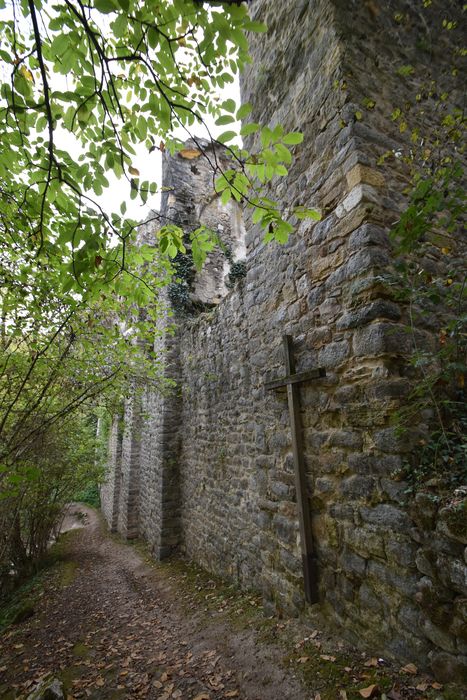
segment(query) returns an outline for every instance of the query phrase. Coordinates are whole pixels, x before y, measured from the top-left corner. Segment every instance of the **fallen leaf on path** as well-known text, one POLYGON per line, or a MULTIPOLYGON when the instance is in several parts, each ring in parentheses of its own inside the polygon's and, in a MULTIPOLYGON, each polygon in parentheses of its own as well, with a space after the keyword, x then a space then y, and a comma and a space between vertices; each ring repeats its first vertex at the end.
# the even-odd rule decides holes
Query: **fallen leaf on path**
POLYGON ((426 682, 422 682, 418 684, 417 683, 416 689, 422 691, 423 691, 427 690, 428 686, 428 683, 426 682))
POLYGON ((364 698, 369 698, 374 697, 378 692, 379 694, 379 688, 377 684, 373 684, 363 689, 359 689, 359 694, 364 698))
POLYGON ((320 658, 325 661, 329 661, 334 662, 336 661, 336 657, 335 656, 327 655, 320 655, 320 658))
POLYGON ((210 696, 208 694, 204 693, 201 693, 197 695, 193 700, 210 700, 210 696))
POLYGON ((345 690, 340 690, 339 692, 339 696, 341 700, 348 700, 348 698, 347 694, 345 690))
POLYGON ((210 676, 208 679, 211 686, 216 689, 221 689, 224 687, 222 683, 222 677, 218 675, 214 676, 210 676))
POLYGON ((238 696, 239 695, 239 691, 237 690, 232 690, 234 691, 229 691, 224 694, 224 697, 229 698, 233 698, 238 696))
POLYGON ((418 671, 417 667, 412 663, 410 663, 401 668, 401 671, 407 673, 415 675, 418 671))
POLYGON ((374 657, 365 662, 364 665, 366 667, 377 667, 378 665, 378 659, 374 657))
POLYGON ((99 687, 103 687, 105 684, 105 679, 101 676, 95 680, 95 685, 99 687))

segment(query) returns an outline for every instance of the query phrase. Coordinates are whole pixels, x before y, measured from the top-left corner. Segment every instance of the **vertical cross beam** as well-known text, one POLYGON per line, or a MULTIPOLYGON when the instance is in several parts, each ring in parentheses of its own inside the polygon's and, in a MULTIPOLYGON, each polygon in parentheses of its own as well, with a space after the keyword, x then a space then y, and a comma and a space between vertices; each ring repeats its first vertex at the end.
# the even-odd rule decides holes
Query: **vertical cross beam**
POLYGON ((325 370, 321 368, 309 370, 301 373, 295 373, 295 366, 291 336, 283 335, 283 342, 286 376, 282 379, 275 380, 266 384, 266 389, 273 389, 286 386, 291 430, 296 492, 301 546, 305 596, 308 603, 314 603, 318 601, 317 573, 317 565, 312 536, 310 507, 307 492, 307 486, 302 435, 299 394, 299 383, 308 380, 325 376, 325 370))

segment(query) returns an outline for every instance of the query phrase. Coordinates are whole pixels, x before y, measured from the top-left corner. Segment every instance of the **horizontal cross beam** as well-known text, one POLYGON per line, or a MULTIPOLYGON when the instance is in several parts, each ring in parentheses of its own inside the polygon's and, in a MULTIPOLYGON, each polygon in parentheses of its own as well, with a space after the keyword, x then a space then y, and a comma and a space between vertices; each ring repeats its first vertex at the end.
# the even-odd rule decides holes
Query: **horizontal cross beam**
POLYGON ((327 371, 323 368, 315 368, 297 373, 288 375, 282 378, 270 381, 265 384, 265 389, 270 390, 275 389, 302 382, 309 380, 325 377, 327 371))

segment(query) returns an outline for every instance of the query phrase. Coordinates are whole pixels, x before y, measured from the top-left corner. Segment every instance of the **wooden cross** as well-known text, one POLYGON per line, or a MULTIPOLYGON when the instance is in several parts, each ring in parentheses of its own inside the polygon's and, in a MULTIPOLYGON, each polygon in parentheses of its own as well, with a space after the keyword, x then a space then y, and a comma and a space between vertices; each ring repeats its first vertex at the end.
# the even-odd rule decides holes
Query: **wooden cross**
POLYGON ((299 391, 298 385, 302 382, 327 376, 324 368, 317 368, 295 373, 295 365, 293 353, 292 337, 284 334, 283 341, 286 377, 265 383, 265 387, 269 390, 280 388, 286 386, 292 438, 292 443, 297 500, 304 581, 305 596, 308 603, 318 602, 317 573, 316 556, 314 552, 311 525, 311 516, 308 499, 300 414, 299 391))

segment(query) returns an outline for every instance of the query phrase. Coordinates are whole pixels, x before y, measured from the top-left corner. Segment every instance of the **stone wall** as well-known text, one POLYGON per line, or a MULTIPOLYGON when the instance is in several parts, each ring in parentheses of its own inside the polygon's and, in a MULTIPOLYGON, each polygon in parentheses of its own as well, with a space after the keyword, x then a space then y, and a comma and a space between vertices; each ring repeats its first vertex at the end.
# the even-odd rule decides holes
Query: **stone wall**
MULTIPOLYGON (((263 592, 265 599, 290 615, 304 609, 304 601, 289 422, 285 392, 266 392, 265 381, 284 375, 282 334, 292 335, 298 371, 321 366, 327 375, 300 388, 304 444, 314 542, 318 558, 320 599, 324 610, 349 639, 385 654, 426 665, 428 658, 440 679, 466 674, 466 534, 455 518, 462 518, 461 495, 443 509, 423 493, 409 505, 405 485, 395 474, 423 432, 417 424, 403 437, 396 432, 391 418, 411 390, 407 361, 413 341, 406 331, 407 309, 395 299, 390 281, 392 258, 388 232, 404 203, 403 190, 407 174, 397 154, 406 141, 391 113, 416 87, 414 80, 394 76, 398 66, 410 64, 425 76, 434 64, 442 76, 444 47, 432 32, 430 53, 422 47, 427 31, 411 4, 392 0, 387 3, 334 1, 274 3, 258 0, 251 5, 253 15, 269 24, 268 34, 252 40, 254 61, 243 77, 243 100, 253 102, 252 119, 303 131, 305 138, 286 182, 271 187, 271 195, 286 205, 318 206, 324 215, 319 223, 302 222, 286 246, 264 245, 260 229, 246 220, 247 275, 228 293, 224 260, 211 259, 203 277, 190 279, 189 314, 178 315, 176 335, 162 335, 163 351, 168 354, 167 374, 177 380, 178 392, 146 392, 131 452, 124 439, 118 529, 128 534, 129 513, 160 557, 177 547, 206 568, 263 592), (380 156, 389 150, 394 156, 379 165, 380 156), (365 99, 375 101, 371 109, 361 110, 365 99)), ((161 214, 192 230, 208 209, 210 223, 218 219, 227 244, 241 251, 241 233, 237 212, 218 207, 201 157, 192 162, 179 156, 166 162, 166 180, 173 189, 162 204, 161 214)), ((435 340, 427 327, 416 330, 418 347, 432 347, 435 340)))
POLYGON ((112 420, 110 427, 108 439, 108 466, 105 484, 101 491, 101 507, 110 528, 113 532, 118 530, 118 518, 120 498, 121 466, 121 440, 122 436, 121 429, 121 421, 119 416, 115 415, 112 420))

